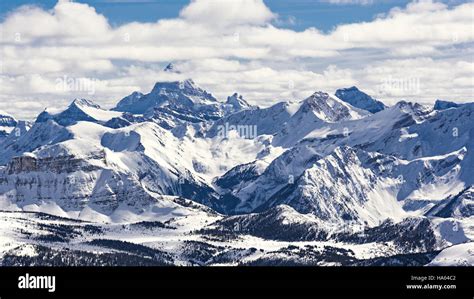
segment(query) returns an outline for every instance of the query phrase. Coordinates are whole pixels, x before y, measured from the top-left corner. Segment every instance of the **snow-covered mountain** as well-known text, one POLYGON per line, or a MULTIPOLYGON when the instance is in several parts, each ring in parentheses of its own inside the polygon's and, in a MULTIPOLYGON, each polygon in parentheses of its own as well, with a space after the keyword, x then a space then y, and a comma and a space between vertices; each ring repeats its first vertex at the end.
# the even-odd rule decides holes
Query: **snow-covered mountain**
POLYGON ((165 129, 172 129, 177 127, 186 123, 199 123, 207 121, 214 121, 223 117, 243 110, 252 109, 252 107, 245 101, 241 95, 235 94, 228 98, 226 102, 220 102, 212 95, 195 84, 193 80, 189 79, 183 81, 169 82, 162 82, 156 83, 152 91, 146 95, 139 92, 135 92, 121 100, 113 110, 133 114, 140 114, 144 115, 146 119, 157 123, 165 129))
POLYGON ((354 86, 349 88, 338 89, 335 94, 337 97, 345 102, 350 104, 355 107, 368 111, 372 113, 376 113, 385 109, 387 107, 383 103, 373 98, 367 94, 359 90, 357 87, 354 86))
MULTIPOLYGON (((86 99, 76 99, 61 113, 44 110, 32 125, 7 116, 0 117, 1 125, 19 133, 5 135, 0 141, 0 209, 5 221, 0 223, 2 233, 0 257, 4 265, 45 263, 39 257, 45 254, 63 257, 62 264, 89 264, 93 255, 103 264, 118 264, 121 257, 140 265, 176 264, 181 265, 387 265, 399 264, 417 265, 455 263, 450 254, 458 255, 463 243, 472 243, 474 211, 474 141, 473 103, 434 109, 404 100, 389 108, 356 88, 340 89, 335 96, 319 91, 300 101, 279 103, 267 108, 252 106, 237 92, 221 102, 189 79, 181 82, 157 82, 149 94, 135 92, 121 100, 113 110, 107 110, 86 99), (26 229, 16 230, 22 223, 30 223, 26 229), (63 234, 56 231, 57 224, 64 228, 63 234), (35 240, 26 238, 28 234, 37 234, 35 240)), ((166 72, 179 72, 173 65, 168 65, 166 72)))
POLYGON ((0 112, 0 141, 11 133, 16 126, 18 122, 17 121, 14 117, 5 112, 1 111, 0 112))
POLYGON ((139 94, 135 92, 125 98, 118 103, 114 110, 124 112, 128 112, 136 114, 144 114, 152 110, 167 107, 171 109, 188 109, 197 113, 201 112, 210 119, 219 117, 218 110, 218 102, 216 98, 196 85, 193 80, 189 79, 188 80, 172 82, 162 82, 156 83, 151 92, 145 95, 139 94), (204 106, 202 111, 198 110, 198 106, 204 106), (204 114, 206 112, 209 114, 204 114))
POLYGON ((228 97, 224 107, 225 111, 225 114, 228 115, 244 110, 248 110, 254 108, 254 107, 249 104, 243 97, 243 96, 237 93, 232 94, 234 95, 228 97))
POLYGON ((96 123, 104 124, 114 118, 119 117, 123 114, 121 113, 102 109, 99 105, 98 105, 89 100, 83 99, 75 99, 65 110, 59 113, 52 113, 47 110, 44 111, 37 117, 36 122, 45 122, 49 120, 53 120, 60 125, 65 126, 69 126, 81 121, 95 122, 96 123))

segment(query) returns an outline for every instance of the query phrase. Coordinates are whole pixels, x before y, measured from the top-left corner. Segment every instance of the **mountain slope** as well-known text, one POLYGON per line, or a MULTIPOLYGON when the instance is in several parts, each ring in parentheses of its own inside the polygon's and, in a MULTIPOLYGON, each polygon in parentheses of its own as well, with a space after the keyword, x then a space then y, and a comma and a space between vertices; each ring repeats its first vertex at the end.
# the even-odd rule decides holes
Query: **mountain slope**
POLYGON ((443 157, 434 157, 411 161, 401 160, 391 156, 345 147, 336 148, 332 154, 324 157, 308 144, 303 144, 288 151, 273 161, 262 174, 248 181, 243 185, 237 185, 231 193, 240 201, 235 210, 239 213, 246 213, 254 211, 262 211, 281 204, 289 205, 301 213, 312 213, 322 220, 335 222, 354 221, 360 223, 375 224, 388 218, 399 219, 413 213, 421 215, 439 203, 445 196, 458 192, 463 188, 460 168, 467 151, 457 151, 443 157))

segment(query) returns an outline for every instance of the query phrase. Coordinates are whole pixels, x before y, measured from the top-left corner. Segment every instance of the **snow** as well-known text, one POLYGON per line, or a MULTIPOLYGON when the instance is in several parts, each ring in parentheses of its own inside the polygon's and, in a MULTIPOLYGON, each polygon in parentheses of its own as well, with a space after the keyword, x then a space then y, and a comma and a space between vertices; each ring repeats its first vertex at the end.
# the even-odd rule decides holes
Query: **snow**
POLYGON ((99 121, 104 122, 106 122, 113 118, 118 117, 119 117, 123 114, 121 112, 111 111, 93 107, 85 105, 81 105, 80 108, 84 113, 99 121))
POLYGON ((401 134, 399 138, 399 142, 403 142, 407 139, 416 138, 418 137, 418 133, 414 133, 410 134, 407 130, 408 129, 405 128, 401 129, 401 134))
POLYGON ((0 117, 3 116, 10 117, 8 118, 12 118, 14 117, 10 114, 2 110, 0 110, 0 117))
POLYGON ((452 245, 463 243, 474 240, 470 234, 471 229, 469 227, 470 220, 462 220, 451 218, 436 218, 430 218, 433 224, 434 230, 439 240, 442 240, 445 244, 452 245))
POLYGON ((54 202, 42 202, 38 204, 29 204, 22 207, 23 212, 24 211, 31 212, 39 212, 57 216, 69 218, 69 215, 59 206, 54 202))
POLYGON ((0 132, 2 131, 8 134, 10 134, 14 129, 14 127, 10 127, 0 126, 0 132))
POLYGON ((407 217, 415 214, 405 211, 403 208, 402 202, 398 201, 396 197, 397 192, 396 183, 391 179, 387 179, 384 183, 384 180, 374 187, 373 190, 368 193, 368 201, 364 204, 359 212, 363 217, 361 218, 373 225, 377 224, 386 219, 391 219, 398 222, 407 217))
POLYGON ((470 242, 468 243, 455 245, 445 249, 436 256, 433 261, 431 261, 427 266, 474 266, 474 242, 470 242))

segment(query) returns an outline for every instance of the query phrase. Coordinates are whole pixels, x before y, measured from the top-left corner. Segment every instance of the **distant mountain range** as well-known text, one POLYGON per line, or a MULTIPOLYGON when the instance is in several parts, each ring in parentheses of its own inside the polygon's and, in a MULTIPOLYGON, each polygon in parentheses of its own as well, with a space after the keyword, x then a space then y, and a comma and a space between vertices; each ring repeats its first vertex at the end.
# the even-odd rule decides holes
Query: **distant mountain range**
MULTIPOLYGON (((107 110, 87 99, 76 99, 63 112, 53 113, 45 109, 33 123, 20 121, 0 111, 0 264, 5 265, 367 265, 474 265, 474 103, 457 104, 439 100, 432 108, 405 100, 389 107, 355 87, 340 89, 333 95, 320 91, 301 101, 280 102, 266 109, 251 105, 237 92, 222 102, 189 79, 181 82, 157 82, 149 94, 135 92, 119 101, 115 108, 107 110)), ((168 65, 166 71, 176 71, 173 65, 168 65)))

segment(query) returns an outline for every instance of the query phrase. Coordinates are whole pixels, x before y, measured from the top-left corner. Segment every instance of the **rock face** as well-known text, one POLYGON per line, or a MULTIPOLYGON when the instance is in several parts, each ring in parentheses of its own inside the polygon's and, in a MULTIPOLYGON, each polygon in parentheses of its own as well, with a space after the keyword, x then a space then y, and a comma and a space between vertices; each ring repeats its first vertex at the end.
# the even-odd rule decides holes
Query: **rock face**
POLYGON ((91 165, 87 165, 87 159, 96 160, 104 160, 105 156, 104 153, 96 153, 98 154, 83 158, 77 158, 72 155, 61 156, 57 157, 37 158, 32 155, 26 155, 18 157, 14 157, 8 165, 7 168, 8 175, 32 172, 42 172, 65 173, 73 173, 77 171, 93 171, 99 169, 98 167, 91 165))
POLYGON ((26 172, 39 170, 37 166, 37 160, 35 157, 29 156, 22 156, 20 157, 14 157, 11 161, 8 168, 8 174, 19 173, 24 171, 26 172))
POLYGON ((335 94, 338 98, 347 103, 355 107, 368 111, 372 113, 376 113, 385 109, 387 107, 381 102, 376 100, 370 96, 363 92, 358 89, 357 87, 353 86, 353 87, 341 89, 338 89, 335 94))
POLYGON ((4 171, 0 171, 0 193, 5 194, 7 199, 21 206, 32 203, 32 198, 39 202, 44 201, 54 202, 67 211, 81 210, 87 206, 105 214, 109 214, 116 210, 120 205, 126 204, 132 209, 140 209, 153 203, 154 199, 142 189, 139 182, 107 167, 104 153, 97 153, 97 155, 78 158, 71 155, 58 157, 40 158, 29 155, 13 158, 4 171), (102 183, 99 187, 98 182, 102 183))

